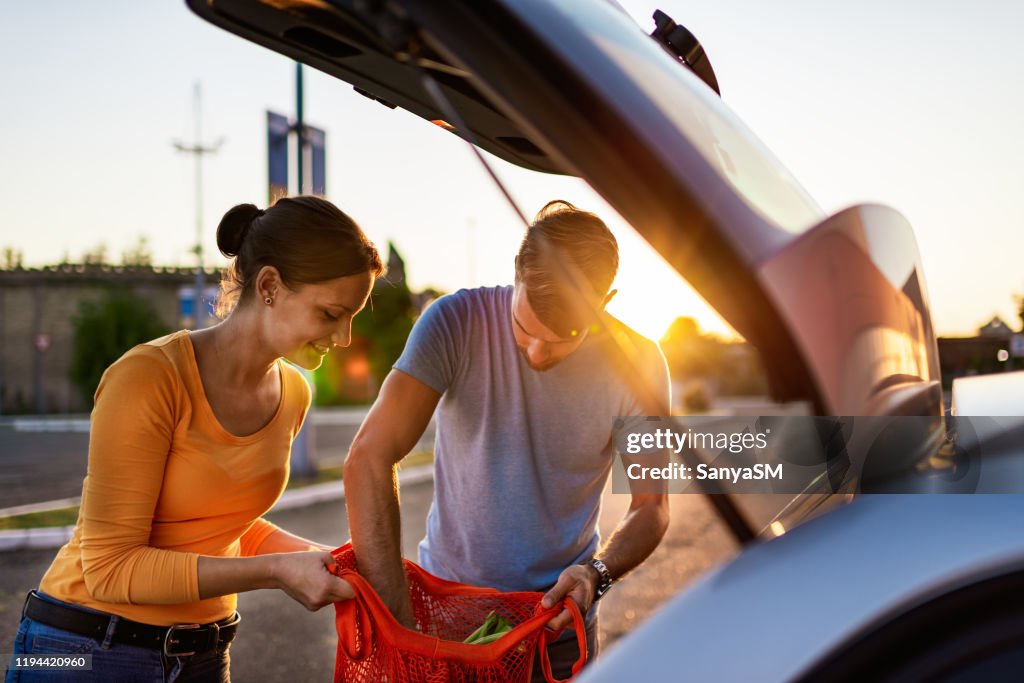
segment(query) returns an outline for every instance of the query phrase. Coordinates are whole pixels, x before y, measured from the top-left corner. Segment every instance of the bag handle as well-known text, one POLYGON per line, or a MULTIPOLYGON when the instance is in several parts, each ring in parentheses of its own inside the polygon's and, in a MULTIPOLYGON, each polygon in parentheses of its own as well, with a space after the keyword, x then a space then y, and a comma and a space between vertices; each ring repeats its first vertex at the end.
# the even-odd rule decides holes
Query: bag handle
POLYGON ((365 591, 372 590, 364 579, 357 573, 351 570, 341 570, 336 575, 350 583, 355 594, 353 598, 335 604, 338 629, 339 645, 350 659, 356 661, 363 659, 370 652, 373 635, 373 625, 368 606, 364 600, 365 591), (343 623, 349 628, 340 628, 343 623))
POLYGON ((572 614, 580 655, 577 661, 573 664, 572 673, 569 679, 560 680, 553 678, 548 650, 548 645, 556 640, 564 629, 553 632, 546 629, 542 631, 542 640, 538 645, 540 652, 540 662, 543 673, 548 683, 566 683, 576 677, 586 662, 588 656, 585 624, 577 603, 572 598, 567 597, 562 604, 570 609, 572 614))

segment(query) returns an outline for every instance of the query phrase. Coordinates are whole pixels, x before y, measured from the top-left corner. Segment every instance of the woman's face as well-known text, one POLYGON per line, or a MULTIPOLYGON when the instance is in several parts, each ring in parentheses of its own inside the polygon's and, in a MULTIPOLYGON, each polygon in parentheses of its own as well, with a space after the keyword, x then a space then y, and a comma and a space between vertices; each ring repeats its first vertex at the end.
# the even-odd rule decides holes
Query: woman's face
MULTIPOLYGON (((314 370, 320 366, 325 355, 335 346, 346 347, 350 345, 352 320, 365 306, 373 285, 374 277, 370 271, 316 283, 300 285, 294 291, 278 282, 268 313, 266 335, 276 354, 305 369, 314 370)), ((259 306, 266 306, 261 300, 259 306)))

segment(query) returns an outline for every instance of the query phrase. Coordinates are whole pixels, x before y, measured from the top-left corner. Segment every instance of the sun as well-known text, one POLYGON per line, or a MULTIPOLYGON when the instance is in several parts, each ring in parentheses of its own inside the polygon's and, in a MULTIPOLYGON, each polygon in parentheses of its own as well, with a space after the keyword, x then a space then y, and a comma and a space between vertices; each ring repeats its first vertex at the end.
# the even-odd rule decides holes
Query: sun
POLYGON ((682 316, 695 318, 702 332, 717 334, 727 338, 735 338, 739 336, 676 271, 645 243, 638 239, 639 244, 621 244, 620 269, 612 288, 619 290, 607 307, 608 312, 642 335, 658 342, 675 319, 682 316))

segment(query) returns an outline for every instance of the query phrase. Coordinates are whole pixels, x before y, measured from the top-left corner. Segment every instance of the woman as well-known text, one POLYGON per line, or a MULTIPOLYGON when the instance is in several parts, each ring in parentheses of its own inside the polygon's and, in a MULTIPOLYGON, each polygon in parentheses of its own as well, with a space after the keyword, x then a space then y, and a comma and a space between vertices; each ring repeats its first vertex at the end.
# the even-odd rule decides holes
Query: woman
MULTIPOLYGON (((310 403, 310 390, 300 373, 281 359, 312 371, 333 346, 349 346, 352 318, 365 306, 375 279, 384 271, 378 253, 356 224, 330 202, 313 196, 282 199, 265 212, 248 203, 229 210, 217 228, 218 247, 233 260, 222 285, 222 303, 231 311, 221 323, 200 331, 180 331, 131 349, 106 371, 97 390, 91 420, 89 460, 78 521, 71 540, 64 546, 27 602, 14 647, 15 654, 38 655, 92 654, 92 670, 81 677, 104 681, 229 681, 228 646, 237 629, 236 592, 277 587, 310 610, 353 596, 349 585, 329 572, 332 559, 327 547, 291 534, 262 519, 286 486, 291 441, 299 431, 310 403)), ((71 671, 11 671, 6 681, 77 680, 71 671)))

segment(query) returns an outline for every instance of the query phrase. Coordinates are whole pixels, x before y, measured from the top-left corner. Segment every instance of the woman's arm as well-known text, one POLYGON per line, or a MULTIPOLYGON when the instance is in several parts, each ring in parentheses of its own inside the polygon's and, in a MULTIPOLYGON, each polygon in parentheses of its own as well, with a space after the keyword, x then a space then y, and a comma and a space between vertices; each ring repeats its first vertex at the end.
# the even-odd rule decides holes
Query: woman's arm
POLYGON ((197 564, 198 554, 155 548, 149 545, 153 516, 163 483, 164 472, 180 405, 180 381, 169 360, 145 350, 129 353, 107 369, 100 382, 91 419, 87 476, 84 483, 80 519, 83 574, 88 591, 98 600, 111 603, 162 604, 190 603, 199 600, 197 564))
MULTIPOLYGON (((246 558, 221 558, 156 548, 149 545, 153 517, 163 480, 180 402, 177 376, 169 362, 157 355, 143 352, 124 357, 106 371, 97 391, 91 422, 88 472, 83 491, 81 518, 81 542, 84 580, 92 596, 104 602, 127 604, 179 604, 259 588, 280 588, 307 607, 351 596, 349 585, 326 571, 331 556, 320 551, 246 558)), ((287 546, 289 550, 310 550, 310 545, 297 543, 299 539, 265 522, 258 549, 265 554, 287 546)))
POLYGON ((310 551, 268 554, 252 557, 228 558, 201 556, 198 563, 200 599, 264 588, 279 588, 309 610, 314 611, 326 605, 351 598, 354 594, 349 584, 331 573, 329 567, 335 563, 328 551, 310 551))

